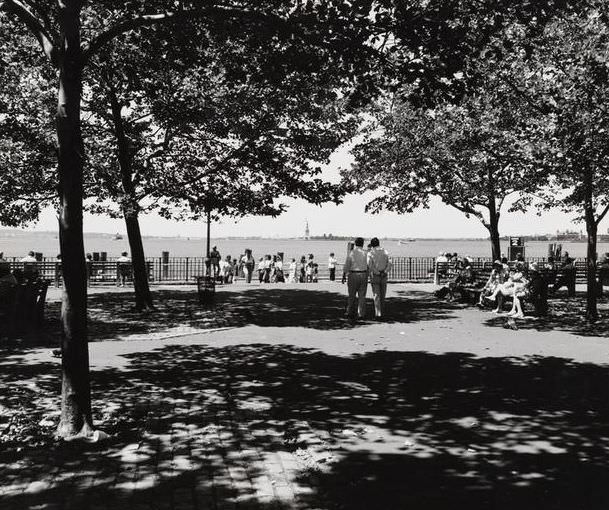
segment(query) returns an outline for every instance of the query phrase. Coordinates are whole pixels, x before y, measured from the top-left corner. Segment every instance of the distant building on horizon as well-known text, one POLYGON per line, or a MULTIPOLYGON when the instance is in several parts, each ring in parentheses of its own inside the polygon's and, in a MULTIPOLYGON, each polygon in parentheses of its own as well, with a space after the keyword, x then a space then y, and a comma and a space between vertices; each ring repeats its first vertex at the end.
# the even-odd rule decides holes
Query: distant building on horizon
POLYGON ((305 240, 309 240, 310 238, 310 231, 309 227, 308 220, 305 220, 306 223, 305 228, 304 238, 305 240))

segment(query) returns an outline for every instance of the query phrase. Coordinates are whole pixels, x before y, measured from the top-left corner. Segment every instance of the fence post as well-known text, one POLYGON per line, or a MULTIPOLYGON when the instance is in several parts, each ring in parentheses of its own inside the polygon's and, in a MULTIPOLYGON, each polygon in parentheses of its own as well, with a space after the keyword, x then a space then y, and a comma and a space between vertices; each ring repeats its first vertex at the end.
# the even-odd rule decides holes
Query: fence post
POLYGON ((186 257, 186 260, 185 279, 187 283, 189 279, 189 257, 186 257))
POLYGON ((168 274, 169 255, 169 251, 162 251, 161 260, 162 274, 163 278, 167 278, 168 274))
POLYGON ((412 280, 412 257, 409 257, 408 272, 408 279, 411 280, 412 280))

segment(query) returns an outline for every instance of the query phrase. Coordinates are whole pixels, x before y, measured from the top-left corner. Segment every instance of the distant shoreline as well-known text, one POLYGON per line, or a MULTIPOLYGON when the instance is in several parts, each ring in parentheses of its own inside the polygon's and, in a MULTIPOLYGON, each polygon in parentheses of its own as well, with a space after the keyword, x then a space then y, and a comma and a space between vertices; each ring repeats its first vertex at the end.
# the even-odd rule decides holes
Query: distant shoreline
MULTIPOLYGON (((217 241, 235 240, 244 241, 253 240, 288 241, 346 241, 353 240, 356 236, 341 236, 328 237, 316 236, 306 239, 302 236, 298 237, 235 236, 212 236, 212 242, 217 241)), ((489 237, 395 237, 380 237, 382 241, 422 242, 457 241, 482 241, 491 242, 489 237)), ((15 236, 57 236, 57 231, 34 231, 10 228, 0 228, 0 235, 15 236)), ((539 234, 541 235, 520 235, 527 242, 583 242, 587 242, 586 238, 559 239, 550 235, 539 234)), ((143 239, 191 240, 196 241, 205 241, 207 237, 197 236, 170 236, 142 235, 143 239)), ((84 232, 84 237, 106 237, 110 239, 115 237, 118 233, 98 232, 84 232)), ((501 241, 508 241, 510 236, 500 236, 501 241)), ((122 238, 127 239, 127 233, 118 232, 122 238)), ((599 242, 606 242, 603 236, 599 236, 599 242)), ((366 235, 362 237, 369 239, 366 235)))
MULTIPOLYGON (((489 238, 479 237, 410 237, 381 237, 380 239, 386 241, 403 241, 407 242, 426 241, 489 241, 489 238)), ((275 240, 279 241, 296 240, 306 240, 303 236, 286 237, 246 236, 222 236, 218 237, 212 236, 212 240, 275 240)), ((15 235, 45 236, 52 235, 57 235, 57 231, 33 231, 20 229, 0 228, 0 236, 8 234, 15 235)), ((206 237, 198 236, 167 236, 143 235, 143 239, 170 239, 193 240, 206 240, 206 237)), ((341 236, 325 237, 327 238, 316 236, 307 240, 312 242, 319 241, 346 241, 354 239, 356 236, 341 236)), ((84 232, 84 236, 114 237, 117 233, 99 232, 84 232)), ((126 239, 128 234, 120 232, 118 233, 126 239)), ((507 240, 509 236, 503 236, 501 240, 507 240)))

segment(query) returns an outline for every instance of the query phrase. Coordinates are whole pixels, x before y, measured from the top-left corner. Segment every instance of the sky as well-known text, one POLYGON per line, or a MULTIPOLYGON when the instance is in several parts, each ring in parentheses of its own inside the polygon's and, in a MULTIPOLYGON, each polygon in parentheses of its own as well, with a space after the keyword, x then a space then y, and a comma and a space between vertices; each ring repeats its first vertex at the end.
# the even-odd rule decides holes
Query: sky
MULTIPOLYGON (((432 200, 429 209, 420 209, 411 214, 399 215, 394 213, 368 214, 363 210, 373 194, 349 195, 341 205, 330 204, 315 206, 304 201, 286 200, 290 207, 285 213, 277 218, 265 217, 251 217, 238 220, 227 219, 212 225, 212 236, 217 237, 296 237, 303 236, 307 221, 312 236, 327 234, 351 236, 358 235, 365 237, 430 238, 487 238, 488 232, 476 218, 467 219, 462 213, 438 200, 432 200)), ((501 235, 524 235, 554 233, 558 230, 584 230, 583 225, 573 223, 570 216, 559 211, 543 212, 541 217, 533 211, 526 213, 507 213, 507 203, 501 218, 500 229, 501 235)), ((159 236, 205 237, 205 226, 204 222, 168 221, 153 214, 141 217, 140 222, 143 235, 159 236)), ((84 230, 88 232, 126 233, 123 221, 100 216, 85 215, 84 230)), ((341 147, 333 156, 328 165, 323 167, 323 177, 333 182, 339 180, 339 168, 349 166, 352 160, 348 147, 341 147)), ((52 210, 45 210, 39 222, 29 229, 41 231, 54 231, 57 227, 56 213, 52 210)), ((600 225, 599 233, 608 232, 609 224, 609 218, 600 225)))

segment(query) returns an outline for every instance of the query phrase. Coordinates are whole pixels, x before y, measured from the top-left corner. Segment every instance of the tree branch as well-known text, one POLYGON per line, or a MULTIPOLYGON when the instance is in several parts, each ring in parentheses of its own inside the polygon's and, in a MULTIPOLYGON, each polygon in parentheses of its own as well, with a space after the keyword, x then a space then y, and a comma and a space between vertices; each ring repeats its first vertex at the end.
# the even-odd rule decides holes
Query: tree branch
POLYGON ((552 107, 546 103, 540 105, 531 98, 526 92, 519 88, 517 84, 513 83, 511 79, 502 74, 499 78, 504 82, 519 96, 523 99, 533 108, 542 114, 546 115, 546 114, 554 112, 556 109, 552 107))
POLYGON ((57 59, 56 48, 48 29, 24 3, 19 0, 4 0, 0 2, 0 9, 8 13, 13 15, 27 26, 30 31, 37 39, 44 53, 52 64, 57 64, 57 59))
POLYGON ((83 46, 83 62, 85 63, 105 45, 116 37, 141 27, 157 25, 164 23, 171 23, 180 20, 201 18, 210 14, 235 15, 251 20, 257 17, 267 21, 271 21, 276 24, 281 23, 285 23, 285 19, 277 15, 267 13, 263 14, 255 11, 219 6, 198 9, 177 11, 146 15, 119 21, 88 43, 83 46))
POLYGON ((597 225, 602 221, 609 211, 609 203, 598 216, 596 220, 596 225, 597 225))

